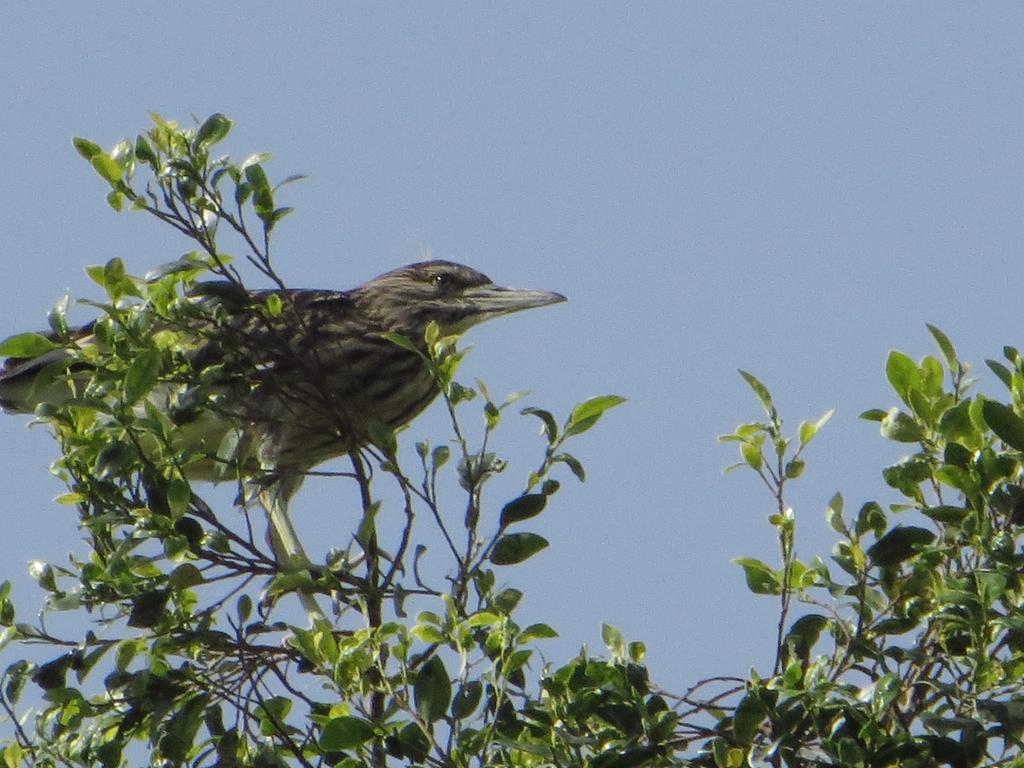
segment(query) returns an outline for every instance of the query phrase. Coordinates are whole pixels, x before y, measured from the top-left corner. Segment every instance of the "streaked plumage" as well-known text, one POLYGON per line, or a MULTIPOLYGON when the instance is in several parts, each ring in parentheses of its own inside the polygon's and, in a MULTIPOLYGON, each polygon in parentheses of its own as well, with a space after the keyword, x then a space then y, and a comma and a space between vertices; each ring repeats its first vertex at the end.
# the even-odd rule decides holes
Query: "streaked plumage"
MULTIPOLYGON (((428 261, 395 269, 351 291, 308 290, 244 291, 230 284, 210 283, 198 285, 196 324, 178 329, 184 337, 194 334, 192 351, 188 355, 193 380, 150 398, 180 423, 185 447, 212 455, 228 432, 238 430, 262 470, 273 472, 279 482, 276 493, 286 501, 312 467, 368 442, 367 428, 374 421, 396 428, 412 420, 437 396, 437 389, 421 357, 383 337, 385 333, 401 334, 422 348, 425 328, 433 320, 444 334, 458 333, 491 317, 564 301, 557 293, 499 288, 474 269, 445 261, 428 261), (213 393, 192 414, 180 394, 213 393), (273 294, 281 299, 281 313, 276 318, 261 310, 273 294)), ((30 360, 8 358, 0 369, 0 406, 11 412, 32 412, 40 402, 56 402, 69 391, 56 377, 65 374, 67 352, 58 350, 30 360)), ((199 462, 186 468, 190 478, 213 479, 226 473, 214 471, 212 463, 199 462)), ((79 344, 90 344, 89 328, 81 330, 79 344)))

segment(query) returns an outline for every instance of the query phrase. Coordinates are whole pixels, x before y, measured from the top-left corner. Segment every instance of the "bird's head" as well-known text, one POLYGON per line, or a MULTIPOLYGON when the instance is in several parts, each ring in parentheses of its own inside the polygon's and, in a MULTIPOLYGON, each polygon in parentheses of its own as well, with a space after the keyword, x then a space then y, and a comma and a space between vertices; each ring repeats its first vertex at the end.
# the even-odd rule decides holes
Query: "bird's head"
POLYGON ((469 267, 446 261, 435 260, 405 266, 379 276, 352 292, 356 303, 375 316, 376 320, 389 330, 419 340, 430 320, 436 322, 443 335, 461 333, 473 326, 493 317, 566 301, 565 296, 553 292, 499 287, 483 274, 469 267))

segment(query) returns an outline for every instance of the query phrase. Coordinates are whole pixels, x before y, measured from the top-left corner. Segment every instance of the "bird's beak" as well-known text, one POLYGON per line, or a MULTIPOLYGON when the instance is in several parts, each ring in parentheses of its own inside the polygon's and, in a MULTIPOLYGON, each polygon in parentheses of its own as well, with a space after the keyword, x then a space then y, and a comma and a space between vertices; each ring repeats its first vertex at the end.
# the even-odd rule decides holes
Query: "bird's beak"
POLYGON ((567 300, 563 295, 553 292, 537 290, 505 288, 489 284, 465 289, 461 298, 473 308, 473 313, 483 319, 563 302, 567 300))

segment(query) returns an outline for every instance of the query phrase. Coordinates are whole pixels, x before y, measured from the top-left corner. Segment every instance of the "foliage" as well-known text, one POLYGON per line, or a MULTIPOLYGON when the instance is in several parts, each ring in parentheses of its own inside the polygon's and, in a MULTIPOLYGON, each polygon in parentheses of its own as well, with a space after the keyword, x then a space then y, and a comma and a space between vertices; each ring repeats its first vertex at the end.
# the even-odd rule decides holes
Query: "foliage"
POLYGON ((829 564, 816 556, 810 563, 797 560, 793 548, 795 516, 784 504, 784 485, 804 469, 800 456, 824 420, 799 425, 796 447, 782 436, 782 424, 766 388, 754 377, 744 374, 768 414, 768 423, 744 424, 724 440, 739 442, 744 465, 761 475, 779 505, 770 519, 781 545, 781 569, 747 557, 739 561, 752 591, 781 599, 778 652, 771 676, 747 680, 745 694, 719 726, 728 726, 712 744, 713 763, 719 766, 739 766, 746 762, 793 765, 920 766, 1024 765, 1020 741, 1024 728, 1024 624, 1021 541, 1024 450, 1024 361, 1014 348, 1003 350, 1008 364, 988 362, 1010 393, 1008 404, 973 392, 967 368, 942 330, 928 326, 941 353, 916 362, 899 351, 889 354, 885 375, 902 404, 891 408, 866 411, 861 418, 879 423, 883 437, 911 447, 912 453, 882 471, 883 479, 901 498, 887 507, 870 500, 851 515, 837 493, 826 506, 827 520, 839 538, 829 564), (794 597, 809 606, 808 612, 787 623, 787 612, 794 597))
MULTIPOLYGON (((62 349, 68 354, 54 373, 74 395, 39 407, 36 415, 50 425, 62 448, 55 470, 69 486, 61 501, 76 508, 91 550, 64 565, 37 563, 32 572, 47 595, 44 614, 73 611, 89 616, 94 628, 80 637, 58 637, 45 626, 16 622, 8 586, 0 595, 5 641, 48 648, 42 661, 16 660, 4 672, 2 704, 17 725, 3 755, 7 765, 118 765, 133 762, 142 744, 152 765, 380 765, 391 762, 470 765, 586 759, 597 752, 590 725, 606 713, 640 707, 629 735, 608 736, 626 749, 643 739, 640 726, 655 722, 662 741, 670 739, 675 721, 665 705, 644 710, 652 694, 636 671, 643 647, 608 662, 580 656, 539 682, 537 643, 557 635, 547 624, 519 625, 514 618, 521 593, 501 583, 506 568, 529 559, 549 543, 528 527, 561 490, 551 472, 564 465, 582 481, 583 465, 565 448, 623 399, 607 395, 581 402, 561 424, 546 410, 528 407, 523 413, 543 426, 539 457, 517 496, 495 511, 483 504, 486 484, 507 465, 489 446, 516 397, 495 403, 482 382, 470 388, 454 380, 463 352, 433 327, 427 329, 427 361, 450 413, 454 440, 435 446, 417 443, 414 469, 405 469, 396 436, 383 427, 371 434, 375 444, 349 454, 350 469, 340 479, 353 485, 350 538, 319 563, 280 563, 261 538, 263 522, 249 500, 262 481, 247 462, 244 446, 215 445, 201 451, 184 435, 218 407, 217 372, 191 370, 186 358, 195 330, 224 324, 224 305, 201 300, 211 289, 199 281, 212 274, 236 288, 244 287, 238 260, 221 249, 225 234, 242 249, 242 263, 283 288, 271 257, 271 232, 289 209, 278 206, 260 154, 239 163, 211 154, 232 124, 218 114, 190 130, 155 116, 152 130, 107 152, 81 138, 74 145, 110 187, 109 205, 146 211, 186 236, 198 249, 140 279, 129 274, 118 258, 87 272, 105 293, 87 345, 66 320, 66 302, 51 313, 51 334, 24 334, 5 341, 0 354, 18 357, 62 349), (190 482, 213 460, 219 479, 240 485, 235 509, 214 509, 190 482), (482 403, 484 433, 474 447, 462 422, 473 401, 482 403), (14 716, 30 682, 43 699, 27 719, 14 716), (297 613, 291 594, 319 602, 311 626, 297 613), (541 699, 566 707, 564 723, 548 716, 541 699), (442 504, 446 483, 461 488, 462 500, 442 504), (574 697, 584 690, 594 699, 582 705, 574 697), (378 526, 385 515, 403 525, 378 526)), ((283 310, 269 301, 260 308, 269 324, 283 310)))
MULTIPOLYGON (((139 279, 117 259, 87 271, 105 293, 88 346, 67 323, 65 301, 50 314, 51 333, 16 335, 0 345, 0 356, 27 357, 62 348, 71 357, 54 373, 75 392, 68 401, 41 405, 36 416, 51 426, 63 452, 54 469, 69 485, 61 502, 77 509, 89 550, 64 564, 34 563, 32 572, 47 598, 41 621, 19 623, 8 584, 0 588, 0 643, 20 655, 3 672, 0 703, 10 719, 4 766, 114 766, 138 763, 140 752, 155 766, 655 766, 830 765, 841 766, 1024 765, 1019 744, 1024 727, 1024 623, 1019 536, 1024 498, 1024 359, 1011 347, 990 367, 1010 392, 1008 399, 974 395, 965 365, 944 333, 931 327, 941 358, 891 354, 885 371, 901 405, 863 414, 912 453, 882 472, 897 503, 867 502, 851 515, 837 493, 825 511, 838 540, 829 558, 797 559, 797 516, 787 503, 788 485, 804 476, 806 450, 831 415, 801 423, 791 439, 769 391, 754 375, 742 373, 767 416, 724 437, 769 491, 780 563, 739 558, 750 591, 780 602, 771 673, 699 681, 679 696, 655 686, 644 664, 645 647, 604 626, 605 657, 582 653, 562 665, 541 665, 538 649, 557 629, 516 620, 521 593, 505 582, 511 569, 549 545, 533 526, 561 491, 557 470, 585 479, 584 467, 566 448, 623 399, 607 395, 582 402, 562 421, 541 407, 520 410, 542 429, 537 461, 515 497, 495 507, 483 492, 509 465, 493 448, 516 397, 497 402, 481 381, 470 387, 455 380, 464 351, 432 327, 426 337, 428 363, 451 418, 452 439, 400 451, 400 435, 376 429, 372 445, 351 453, 339 481, 351 488, 351 501, 339 496, 352 532, 321 562, 280 562, 261 538, 264 520, 249 501, 261 482, 239 444, 198 452, 181 436, 217 406, 217 391, 184 364, 189 340, 180 330, 225 321, 194 296, 209 275, 242 288, 244 269, 284 287, 271 256, 271 234, 290 209, 278 205, 260 153, 240 163, 212 153, 230 132, 231 120, 216 114, 192 129, 153 116, 154 128, 107 151, 81 138, 74 144, 108 186, 112 208, 144 210, 188 238, 195 250, 139 279), (239 485, 235 506, 208 503, 191 481, 211 455, 225 457, 217 477, 239 485), (63 637, 43 619, 64 613, 87 618, 92 629, 63 637), (483 435, 470 440, 466 415, 482 412, 483 435), (297 610, 295 596, 318 605, 310 621, 297 610)), ((268 300, 260 310, 271 323, 283 308, 268 300)))

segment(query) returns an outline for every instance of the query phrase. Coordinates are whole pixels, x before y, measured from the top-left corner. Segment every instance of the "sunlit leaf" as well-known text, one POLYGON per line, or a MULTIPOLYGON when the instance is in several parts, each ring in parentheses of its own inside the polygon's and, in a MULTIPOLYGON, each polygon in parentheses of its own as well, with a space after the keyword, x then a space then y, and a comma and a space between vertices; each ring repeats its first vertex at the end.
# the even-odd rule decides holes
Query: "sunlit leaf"
POLYGON ((204 147, 212 145, 222 140, 229 133, 234 123, 222 113, 216 113, 207 118, 205 122, 196 130, 195 141, 196 145, 204 147))
POLYGON ((843 509, 844 505, 842 495, 838 492, 833 495, 828 504, 826 510, 826 519, 832 529, 836 532, 846 536, 850 535, 846 524, 843 519, 843 509))
POLYGON ((31 358, 41 355, 58 347, 52 340, 39 333, 24 333, 9 337, 0 343, 0 357, 31 358))
POLYGON ((917 364, 906 355, 898 351, 891 351, 886 364, 886 375, 895 392, 907 405, 911 405, 910 392, 920 385, 921 377, 917 364))
POLYGON ((924 439, 925 434, 921 426, 910 416, 894 407, 886 415, 881 424, 881 432, 884 437, 897 442, 912 443, 919 442, 924 439))
POLYGON ((99 175, 111 184, 115 184, 121 181, 123 174, 123 169, 110 155, 100 152, 90 158, 93 167, 99 175))
POLYGON ((99 145, 86 139, 79 137, 74 137, 72 140, 73 145, 80 155, 87 160, 92 160, 93 157, 103 152, 99 145))
POLYGON ((741 369, 739 373, 751 388, 760 401, 767 414, 771 416, 776 413, 774 404, 770 393, 766 386, 755 376, 741 369))
POLYGON ((748 588, 755 594, 775 595, 780 593, 782 581, 779 573, 762 561, 752 558, 737 558, 732 561, 743 568, 748 588))
POLYGON ((125 375, 124 386, 124 399, 127 404, 134 404, 150 392, 158 380, 162 365, 162 356, 158 349, 146 349, 136 355, 125 375))
POLYGON ((358 717, 347 716, 333 717, 324 725, 319 742, 321 749, 332 752, 355 748, 366 742, 373 736, 374 730, 372 724, 358 717))
POLYGON ((574 408, 569 417, 565 426, 565 436, 578 435, 590 429, 606 411, 625 402, 625 398, 614 395, 605 395, 588 399, 574 408))

